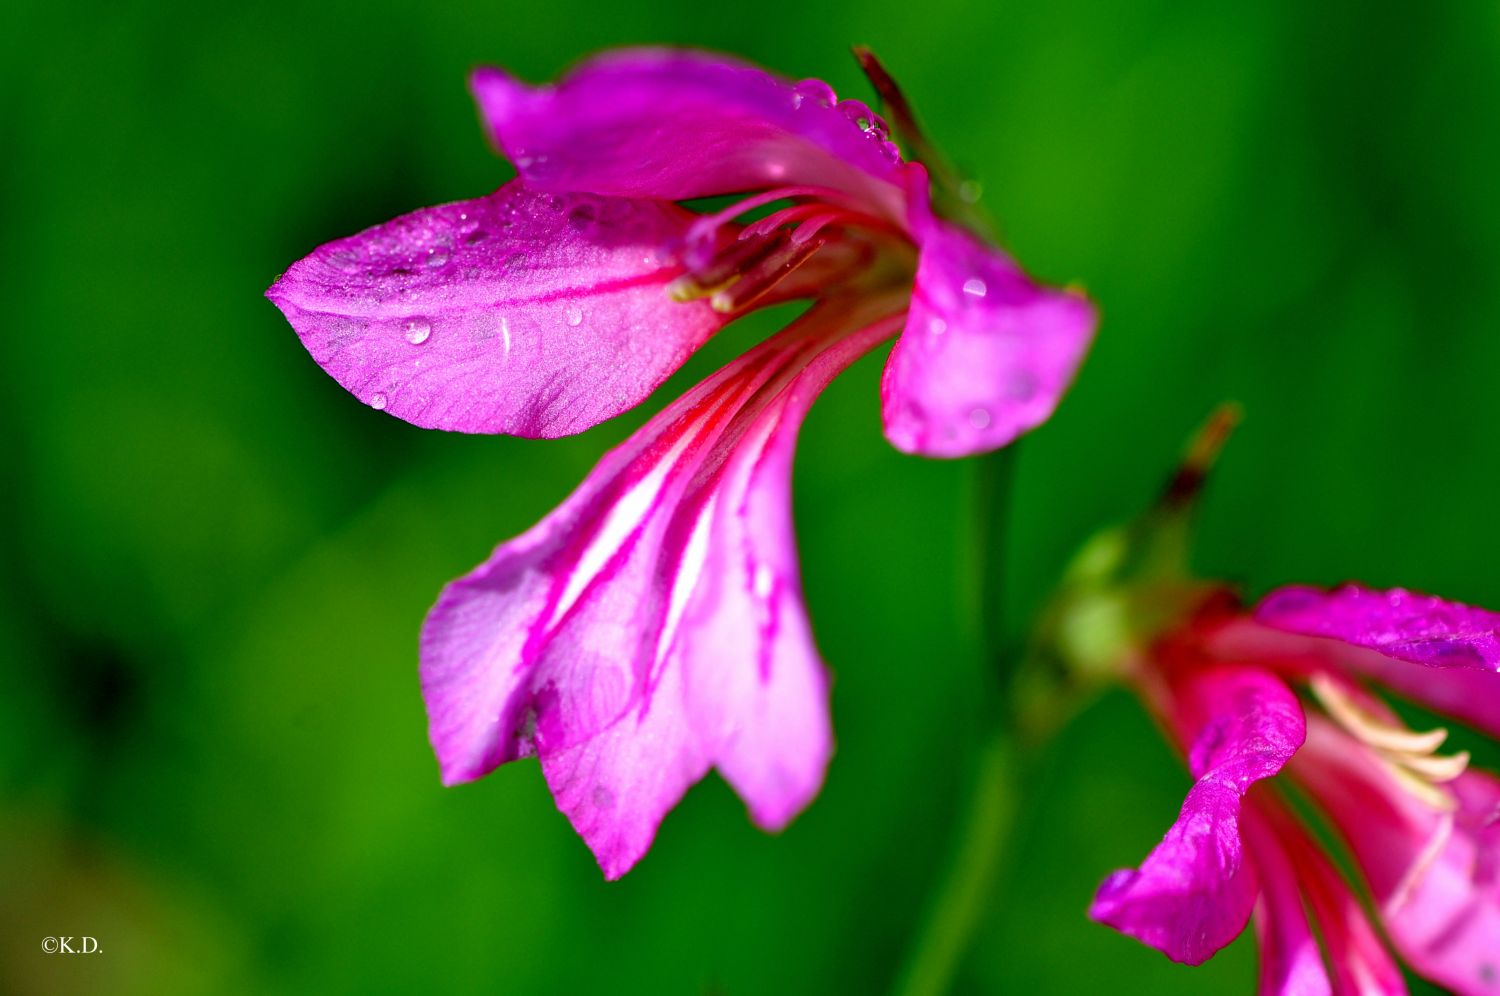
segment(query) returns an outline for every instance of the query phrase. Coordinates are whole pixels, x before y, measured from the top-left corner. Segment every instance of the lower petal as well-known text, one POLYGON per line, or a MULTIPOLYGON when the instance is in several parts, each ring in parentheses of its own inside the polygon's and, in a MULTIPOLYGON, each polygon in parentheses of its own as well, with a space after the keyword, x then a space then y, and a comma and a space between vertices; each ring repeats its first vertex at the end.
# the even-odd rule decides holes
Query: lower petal
POLYGON ((695 388, 604 459, 574 495, 530 532, 501 546, 487 562, 446 589, 423 629, 423 683, 434 743, 447 782, 476 778, 505 760, 536 752, 562 808, 612 877, 622 874, 645 852, 663 815, 712 762, 723 769, 762 826, 778 829, 816 793, 830 749, 825 680, 802 610, 789 517, 789 470, 797 426, 817 392, 848 363, 896 331, 901 300, 822 301, 792 326, 695 388))
POLYGON ((540 764, 558 807, 588 845, 607 879, 618 879, 648 851, 662 820, 687 790, 705 774, 710 764, 681 705, 682 696, 680 668, 667 668, 651 697, 598 735, 576 746, 543 756, 540 764))
POLYGON ((1260 955, 1259 993, 1263 996, 1321 996, 1332 991, 1317 939, 1304 907, 1296 870, 1271 827, 1252 805, 1242 816, 1242 829, 1247 847, 1253 856, 1262 892, 1255 908, 1255 925, 1260 955))
POLYGON ((1454 804, 1449 812, 1408 791, 1372 750, 1323 721, 1309 724, 1307 750, 1295 763, 1295 772, 1339 829, 1361 867, 1397 952, 1422 975, 1462 994, 1500 993, 1500 782, 1488 774, 1470 770, 1446 785, 1454 804))
POLYGON ((1403 903, 1387 911, 1385 920, 1398 948, 1413 968, 1425 977, 1463 994, 1500 994, 1500 781, 1486 773, 1470 770, 1450 784, 1460 807, 1454 815, 1454 830, 1439 855, 1403 903))
MULTIPOLYGON (((822 388, 851 362, 894 333, 898 318, 877 319, 816 357, 748 429, 724 474, 705 518, 708 543, 702 579, 683 619, 683 656, 687 666, 689 706, 717 768, 744 799, 757 825, 778 831, 817 794, 833 746, 827 704, 828 681, 815 646, 804 607, 791 516, 790 480, 795 442, 804 414, 822 388)), ((878 314, 880 307, 848 306, 878 314)))
MULTIPOLYGON (((1257 817, 1274 836, 1274 843, 1299 885, 1301 898, 1316 921, 1326 954, 1326 967, 1337 992, 1376 996, 1403 996, 1408 991, 1401 971, 1366 915, 1362 904, 1299 822, 1276 799, 1257 799, 1257 817)), ((1265 860, 1259 841, 1254 845, 1257 865, 1264 866, 1265 860)))
POLYGON ((1255 875, 1245 857, 1239 826, 1242 798, 1253 783, 1276 774, 1301 744, 1305 730, 1304 715, 1293 693, 1274 676, 1252 669, 1220 667, 1191 673, 1174 690, 1175 722, 1188 749, 1190 769, 1197 779, 1171 829, 1138 869, 1117 871, 1100 887, 1090 911, 1091 917, 1160 950, 1176 961, 1199 965, 1241 932, 1249 917, 1258 892, 1255 875))

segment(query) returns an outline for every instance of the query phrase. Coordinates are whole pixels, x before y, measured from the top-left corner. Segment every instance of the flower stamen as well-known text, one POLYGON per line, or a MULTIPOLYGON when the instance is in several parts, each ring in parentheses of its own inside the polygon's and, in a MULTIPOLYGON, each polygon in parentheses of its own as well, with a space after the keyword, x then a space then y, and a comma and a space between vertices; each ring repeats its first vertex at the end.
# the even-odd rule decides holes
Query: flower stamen
POLYGON ((734 312, 759 299, 788 277, 828 243, 826 239, 798 243, 784 235, 776 249, 761 259, 756 266, 745 271, 726 287, 713 293, 710 303, 714 310, 723 313, 734 312))
POLYGON ((1328 674, 1316 674, 1308 681, 1312 692, 1329 716, 1351 735, 1372 749, 1396 780, 1412 794, 1438 811, 1451 812, 1456 808, 1456 801, 1442 785, 1455 779, 1466 770, 1470 759, 1469 751, 1461 751, 1447 756, 1436 754, 1449 732, 1441 727, 1425 732, 1412 731, 1394 718, 1379 715, 1356 700, 1354 695, 1328 674))

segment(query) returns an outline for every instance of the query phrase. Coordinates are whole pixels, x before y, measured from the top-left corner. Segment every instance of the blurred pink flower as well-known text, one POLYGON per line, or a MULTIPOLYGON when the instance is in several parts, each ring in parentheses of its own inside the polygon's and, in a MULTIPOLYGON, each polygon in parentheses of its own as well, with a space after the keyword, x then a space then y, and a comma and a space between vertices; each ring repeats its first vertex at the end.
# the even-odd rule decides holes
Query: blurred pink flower
POLYGON ((1467 753, 1438 754, 1447 731, 1414 732, 1371 690, 1378 685, 1500 737, 1500 615, 1398 589, 1381 592, 1350 584, 1330 592, 1297 586, 1271 593, 1251 615, 1211 607, 1155 644, 1133 675, 1147 703, 1184 753, 1195 780, 1175 824, 1139 868, 1116 872, 1099 888, 1090 915, 1185 963, 1200 964, 1241 932, 1254 911, 1261 952, 1262 993, 1404 993, 1404 978, 1360 902, 1287 803, 1282 787, 1294 785, 1335 828, 1350 851, 1384 930, 1400 957, 1424 977, 1463 994, 1500 993, 1500 780, 1469 767, 1467 753))
POLYGON ((557 85, 532 88, 490 68, 472 78, 485 125, 521 176, 488 197, 419 211, 314 250, 269 289, 317 362, 365 403, 424 427, 548 437, 577 433, 636 405, 730 319, 769 302, 811 300, 805 315, 689 392, 607 456, 559 509, 445 590, 422 630, 422 680, 433 742, 446 783, 476 779, 505 761, 536 753, 556 800, 612 879, 626 872, 648 848, 661 819, 692 783, 717 766, 765 829, 782 828, 818 791, 831 750, 826 681, 803 609, 789 510, 791 456, 800 421, 822 387, 857 358, 900 333, 881 382, 885 435, 903 451, 950 458, 999 448, 1050 416, 1092 340, 1095 310, 1081 295, 1036 286, 1008 256, 931 211, 926 169, 902 158, 878 116, 814 79, 795 84, 727 58, 645 49, 589 60, 557 85), (675 202, 729 194, 733 204, 696 215, 675 202))

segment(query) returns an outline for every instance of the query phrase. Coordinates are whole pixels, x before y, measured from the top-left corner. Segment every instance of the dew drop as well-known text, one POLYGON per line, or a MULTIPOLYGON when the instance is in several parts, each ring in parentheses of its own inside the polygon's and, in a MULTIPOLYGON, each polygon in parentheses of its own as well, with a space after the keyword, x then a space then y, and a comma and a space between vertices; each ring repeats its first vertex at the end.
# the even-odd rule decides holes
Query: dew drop
POLYGON ((568 307, 566 314, 566 320, 568 325, 576 327, 582 323, 583 317, 581 310, 575 307, 568 307))
POLYGON ((988 410, 977 406, 968 413, 968 420, 973 427, 981 430, 986 428, 991 424, 992 418, 988 410))
POLYGON ((429 249, 426 263, 429 268, 437 269, 447 264, 449 260, 449 254, 447 250, 442 248, 429 249))
POLYGON ((371 396, 369 403, 370 407, 378 411, 383 410, 387 407, 388 399, 384 393, 377 392, 371 396))
POLYGON ((793 88, 794 107, 800 107, 808 101, 819 107, 830 107, 836 102, 836 95, 832 88, 822 80, 814 79, 806 79, 795 84, 793 88))
POLYGON ((939 317, 935 317, 930 320, 928 327, 929 331, 932 335, 942 335, 947 331, 948 325, 946 321, 939 317))
POLYGON ((754 592, 758 597, 765 599, 770 596, 774 588, 774 573, 768 565, 760 564, 755 567, 752 583, 754 592))
POLYGON ((874 116, 868 105, 856 99, 847 99, 838 103, 836 108, 863 130, 869 129, 873 125, 874 116))
POLYGON ((982 195, 982 185, 976 181, 970 180, 964 180, 959 185, 958 192, 960 199, 967 203, 972 204, 977 203, 982 195))
POLYGON ((984 280, 977 277, 973 277, 965 281, 962 288, 964 293, 974 297, 981 298, 985 297, 987 293, 987 286, 984 280))
POLYGON ((419 317, 414 317, 405 321, 404 330, 404 338, 413 345, 419 345, 427 341, 431 333, 431 322, 425 318, 419 317))

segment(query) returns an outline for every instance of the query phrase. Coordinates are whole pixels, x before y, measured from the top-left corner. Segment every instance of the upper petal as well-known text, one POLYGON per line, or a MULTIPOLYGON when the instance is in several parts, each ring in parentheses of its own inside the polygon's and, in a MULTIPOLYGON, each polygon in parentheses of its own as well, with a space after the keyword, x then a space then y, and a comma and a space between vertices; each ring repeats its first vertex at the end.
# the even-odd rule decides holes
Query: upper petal
POLYGON ((1300 746, 1306 730, 1304 715, 1293 693, 1273 675, 1253 669, 1219 667, 1190 673, 1176 690, 1174 722, 1188 747, 1190 769, 1197 781, 1189 792, 1176 822, 1138 869, 1116 871, 1100 887, 1090 910, 1091 917, 1161 950, 1175 961, 1200 964, 1240 933, 1250 915, 1257 893, 1256 876, 1246 861, 1238 827, 1242 798, 1254 782, 1275 775, 1300 746))
POLYGON ((838 104, 831 88, 816 79, 793 84, 756 67, 729 58, 690 51, 639 49, 608 53, 581 64, 554 86, 530 87, 493 68, 479 69, 471 81, 483 118, 494 139, 528 183, 540 189, 677 200, 791 185, 815 185, 841 192, 897 222, 903 222, 899 153, 879 127, 862 127, 858 119, 876 123, 868 108, 857 102, 838 104))
POLYGON ((724 323, 705 302, 673 302, 664 288, 680 271, 670 252, 693 218, 674 206, 647 201, 536 193, 515 182, 486 197, 418 211, 319 248, 289 269, 266 293, 286 315, 316 361, 362 401, 423 427, 549 438, 579 432, 637 404, 724 323))
POLYGON ((1256 618, 1267 626, 1306 635, 1332 638, 1404 661, 1438 667, 1462 667, 1500 673, 1500 614, 1400 588, 1380 591, 1349 583, 1331 591, 1304 586, 1291 586, 1271 592, 1256 609, 1256 618))
MULTIPOLYGON (((1466 721, 1493 735, 1500 736, 1500 614, 1402 589, 1379 591, 1351 584, 1329 591, 1301 585, 1283 588, 1268 594, 1255 611, 1256 622, 1273 629, 1314 638, 1309 643, 1324 645, 1304 648, 1262 642, 1273 652, 1287 655, 1299 652, 1335 659, 1345 667, 1372 678, 1429 707, 1466 721)), ((1241 642, 1255 637, 1248 631, 1239 634, 1241 642)))
POLYGON ((1097 319, 1095 308, 1083 294, 1040 286, 1032 281, 1010 257, 957 227, 935 218, 917 222, 920 254, 907 326, 890 354, 882 382, 882 405, 886 435, 899 450, 934 457, 961 457, 999 448, 1048 419, 1072 382, 1093 337, 1097 319))

